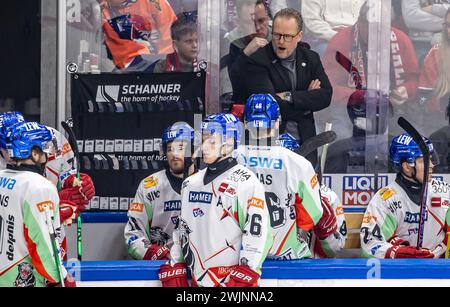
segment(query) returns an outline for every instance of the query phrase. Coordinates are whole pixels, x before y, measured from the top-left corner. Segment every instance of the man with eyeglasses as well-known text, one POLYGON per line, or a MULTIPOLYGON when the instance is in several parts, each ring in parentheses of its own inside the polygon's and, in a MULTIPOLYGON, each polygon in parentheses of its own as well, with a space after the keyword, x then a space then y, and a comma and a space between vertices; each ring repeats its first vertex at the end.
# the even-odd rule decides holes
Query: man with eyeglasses
MULTIPOLYGON (((309 46, 301 42, 303 35, 302 16, 298 11, 288 8, 278 12, 274 18, 271 43, 257 51, 247 58, 242 69, 242 79, 245 89, 245 96, 248 97, 255 93, 268 93, 273 95, 279 104, 282 118, 281 132, 287 132, 294 136, 301 143, 316 134, 314 112, 324 109, 330 105, 332 94, 332 87, 324 70, 319 56, 316 52, 309 50, 309 46)), ((315 166, 317 162, 317 151, 307 156, 308 160, 315 166)))

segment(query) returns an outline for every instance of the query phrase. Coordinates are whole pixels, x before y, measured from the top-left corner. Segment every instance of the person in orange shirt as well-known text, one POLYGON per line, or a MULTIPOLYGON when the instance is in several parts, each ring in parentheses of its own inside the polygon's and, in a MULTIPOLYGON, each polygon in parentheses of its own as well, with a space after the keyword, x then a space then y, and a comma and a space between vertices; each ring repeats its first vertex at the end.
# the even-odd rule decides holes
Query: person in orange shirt
POLYGON ((170 29, 172 24, 177 18, 170 4, 165 0, 102 0, 101 6, 103 21, 103 29, 105 36, 105 41, 109 54, 117 68, 124 70, 137 70, 144 71, 151 63, 146 57, 164 54, 168 54, 173 52, 172 41, 170 29))

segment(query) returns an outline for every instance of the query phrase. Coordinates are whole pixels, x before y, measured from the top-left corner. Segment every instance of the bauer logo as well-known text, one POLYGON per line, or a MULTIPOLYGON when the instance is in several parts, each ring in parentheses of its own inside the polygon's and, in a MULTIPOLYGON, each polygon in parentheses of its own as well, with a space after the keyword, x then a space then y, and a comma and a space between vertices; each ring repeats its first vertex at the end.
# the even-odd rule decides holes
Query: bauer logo
POLYGON ((165 212, 172 211, 177 211, 181 210, 181 201, 166 201, 164 204, 164 210, 165 212))
POLYGON ((344 206, 367 206, 376 191, 376 190, 388 184, 388 176, 378 176, 376 183, 375 176, 343 176, 343 196, 342 198, 344 206))
POLYGON ((96 100, 98 102, 117 102, 119 99, 120 86, 118 84, 117 86, 99 85, 97 89, 96 100))
POLYGON ((210 204, 212 201, 212 193, 202 192, 190 192, 189 195, 189 202, 196 203, 201 203, 210 204))

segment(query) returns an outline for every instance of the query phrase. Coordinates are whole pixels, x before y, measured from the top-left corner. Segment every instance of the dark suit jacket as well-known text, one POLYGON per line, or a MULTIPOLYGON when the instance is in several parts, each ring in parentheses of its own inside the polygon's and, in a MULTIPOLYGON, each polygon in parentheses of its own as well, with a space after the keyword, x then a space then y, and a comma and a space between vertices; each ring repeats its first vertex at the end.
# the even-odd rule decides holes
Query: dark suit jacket
MULTIPOLYGON (((319 111, 329 106, 331 102, 332 94, 332 87, 322 65, 319 55, 315 52, 308 49, 299 44, 296 53, 297 81, 296 89, 292 89, 287 70, 281 64, 274 52, 272 42, 265 47, 260 49, 249 57, 246 57, 242 64, 240 80, 245 83, 245 97, 247 98, 253 94, 258 93, 269 93, 273 95, 279 103, 283 122, 280 129, 284 130, 287 121, 294 121, 298 123, 300 142, 303 142, 316 134, 313 112, 319 111), (293 104, 287 103, 274 94, 281 92, 291 91, 293 104), (321 89, 308 91, 309 84, 315 79, 321 80, 321 89)), ((307 158, 315 165, 317 161, 317 152, 307 158)))

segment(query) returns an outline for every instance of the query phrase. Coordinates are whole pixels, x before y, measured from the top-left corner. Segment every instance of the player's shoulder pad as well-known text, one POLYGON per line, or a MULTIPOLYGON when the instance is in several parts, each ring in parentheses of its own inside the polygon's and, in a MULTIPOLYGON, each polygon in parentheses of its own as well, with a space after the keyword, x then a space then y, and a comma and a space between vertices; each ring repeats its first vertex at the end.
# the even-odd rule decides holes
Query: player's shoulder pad
POLYGON ((286 148, 282 147, 280 152, 282 152, 287 158, 290 165, 287 167, 293 167, 291 166, 302 168, 303 170, 309 166, 313 169, 314 169, 310 161, 308 160, 304 157, 286 148))

